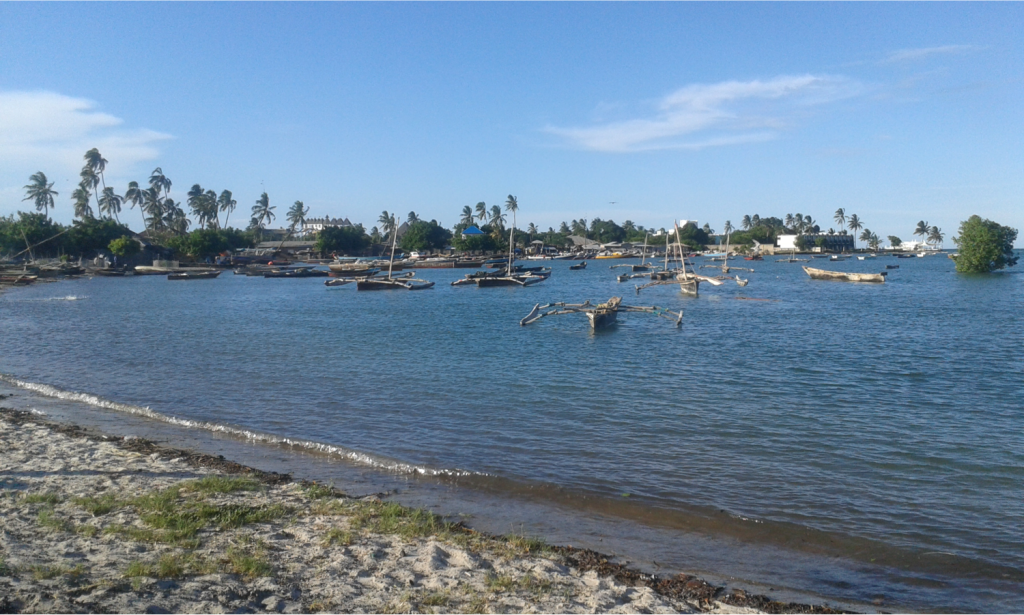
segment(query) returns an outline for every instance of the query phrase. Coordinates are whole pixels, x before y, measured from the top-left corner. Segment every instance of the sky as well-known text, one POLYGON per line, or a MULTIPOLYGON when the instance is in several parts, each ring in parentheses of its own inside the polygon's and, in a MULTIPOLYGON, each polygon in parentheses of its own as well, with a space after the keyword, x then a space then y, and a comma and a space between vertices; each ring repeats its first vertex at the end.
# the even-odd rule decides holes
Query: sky
MULTIPOLYGON (((191 186, 232 191, 239 205, 228 223, 245 227, 252 204, 266 190, 282 226, 290 204, 301 199, 314 216, 346 217, 371 228, 383 209, 455 226, 464 205, 502 204, 510 193, 519 200, 518 226, 558 227, 561 221, 601 218, 659 228, 687 218, 720 230, 727 219, 737 228, 744 215, 810 214, 823 229, 833 227, 836 208, 855 214, 875 233, 909 240, 919 219, 942 228, 948 248, 960 222, 974 213, 1021 230, 1024 223, 1024 5, 1020 3, 66 3, 0 2, 0 216, 29 209, 23 187, 37 170, 46 173, 59 193, 53 219, 68 224, 73 218, 71 197, 86 150, 96 147, 108 161, 104 180, 122 194, 132 179, 143 185, 157 166, 172 180, 171 197, 182 202, 191 186)), ((141 231, 141 214, 125 209, 121 219, 141 231)))

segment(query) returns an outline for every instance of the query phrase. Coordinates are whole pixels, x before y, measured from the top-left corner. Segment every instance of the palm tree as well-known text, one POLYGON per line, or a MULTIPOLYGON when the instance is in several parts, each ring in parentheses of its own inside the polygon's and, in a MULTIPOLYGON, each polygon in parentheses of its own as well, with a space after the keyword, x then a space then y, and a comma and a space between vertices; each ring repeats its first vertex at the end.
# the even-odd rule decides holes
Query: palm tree
POLYGON ((713 235, 715 234, 714 230, 710 227, 709 223, 705 223, 702 229, 705 233, 709 235, 713 235))
POLYGON ((147 222, 147 229, 160 230, 164 229, 164 217, 163 213, 164 199, 161 195, 158 187, 152 186, 148 189, 143 190, 143 194, 144 204, 142 205, 144 212, 148 215, 147 222))
POLYGON ((233 200, 232 192, 224 189, 218 198, 217 202, 219 206, 219 210, 226 213, 224 229, 228 227, 228 220, 231 212, 233 212, 237 204, 237 201, 233 200))
POLYGON ((79 218, 84 220, 93 217, 93 212, 89 202, 90 198, 89 192, 81 186, 74 190, 72 196, 74 203, 74 215, 79 218))
POLYGON ((477 219, 482 222, 488 219, 488 210, 485 202, 478 202, 475 207, 476 215, 477 219))
POLYGON ((854 250, 856 250, 856 238, 857 240, 856 232, 863 227, 862 223, 857 214, 851 214, 847 219, 846 225, 850 230, 854 240, 854 250))
POLYGON ((378 219, 378 221, 385 236, 390 235, 390 232, 395 229, 396 223, 395 215, 390 213, 386 210, 384 210, 378 219))
POLYGON ((930 230, 928 222, 922 220, 918 222, 914 235, 921 236, 922 239, 926 238, 930 230))
POLYGON ((815 222, 811 216, 808 215, 803 217, 803 231, 813 231, 813 227, 815 226, 815 222))
POLYGON ((845 229, 846 219, 845 210, 844 208, 840 208, 835 211, 834 216, 835 222, 839 225, 841 229, 845 229))
POLYGON ((96 189, 100 183, 100 177, 88 166, 84 166, 80 173, 80 185, 94 196, 96 200, 98 209, 103 210, 99 206, 99 193, 96 189))
POLYGON ((410 211, 407 217, 407 221, 410 225, 421 220, 418 216, 414 211, 410 211))
POLYGON ((928 243, 935 244, 940 247, 942 246, 944 239, 944 235, 939 227, 935 226, 931 226, 929 230, 928 237, 928 243))
POLYGON ((309 212, 309 208, 304 206, 303 201, 296 201, 287 212, 286 217, 291 224, 290 227, 293 233, 296 226, 304 226, 306 216, 309 212))
MULTIPOLYGON (((256 221, 256 226, 260 229, 264 228, 266 223, 272 222, 275 217, 273 211, 277 206, 270 206, 269 195, 264 191, 252 209, 252 216, 256 221)), ((260 236, 263 236, 260 231, 260 236)))
POLYGON ((859 239, 868 243, 871 241, 872 233, 871 231, 865 228, 861 234, 859 239))
POLYGON ((877 252, 879 246, 881 241, 878 235, 874 233, 871 233, 868 242, 869 245, 873 251, 877 252))
POLYGON ((95 174, 98 174, 102 182, 104 189, 106 188, 103 176, 107 160, 103 158, 98 149, 92 148, 84 154, 84 159, 86 162, 86 166, 90 168, 95 174))
POLYGON ((216 191, 211 190, 206 190, 202 200, 206 219, 209 227, 212 228, 220 228, 218 212, 218 203, 216 191))
POLYGON ((191 223, 184 211, 173 199, 165 198, 163 202, 163 222, 164 226, 174 233, 180 235, 186 234, 191 223))
POLYGON ((121 206, 123 202, 123 198, 115 193, 113 187, 105 187, 103 190, 103 197, 98 202, 99 210, 103 213, 109 218, 112 214, 114 218, 119 224, 119 219, 118 215, 121 210, 121 206))
POLYGON ((163 191, 165 197, 169 196, 169 191, 172 184, 171 180, 164 175, 161 168, 157 167, 152 173, 149 179, 150 186, 163 191))
POLYGON ((207 212, 205 204, 205 193, 202 187, 198 184, 194 184, 187 194, 188 197, 187 202, 193 214, 197 218, 200 228, 205 228, 207 221, 207 212))
POLYGON ((513 214, 513 230, 516 226, 516 213, 518 210, 518 204, 517 199, 514 195, 509 194, 506 201, 505 206, 506 211, 511 211, 513 214))
POLYGON ((570 234, 571 230, 568 225, 565 221, 562 221, 558 231, 560 234, 564 234, 566 235, 570 234))
POLYGON ((475 218, 472 207, 467 205, 463 207, 462 214, 460 220, 460 224, 466 227, 470 226, 474 223, 475 218))
POLYGON ((30 176, 30 184, 24 186, 27 195, 22 201, 31 201, 35 204, 37 211, 43 211, 45 216, 48 218, 48 209, 54 207, 54 198, 58 193, 52 190, 53 182, 48 182, 47 178, 43 172, 40 171, 30 176))
POLYGON ((734 229, 732 225, 731 226, 731 221, 727 220, 724 225, 723 228, 723 232, 727 235, 731 234, 731 233, 734 229))
POLYGON ((756 227, 760 225, 760 217, 758 214, 754 214, 751 218, 751 224, 756 227))
POLYGON ((741 225, 744 230, 749 230, 752 226, 752 218, 748 215, 744 215, 741 221, 741 225))
POLYGON ((527 232, 530 236, 531 240, 532 240, 533 235, 538 234, 538 229, 535 224, 531 222, 528 226, 527 232))
POLYGON ((496 228, 504 231, 504 225, 507 219, 502 213, 500 206, 495 205, 490 208, 490 224, 496 228))
POLYGON ((786 214, 784 219, 784 223, 787 228, 794 228, 795 220, 793 214, 786 214))
POLYGON ((145 214, 142 205, 145 201, 144 190, 140 189, 138 183, 134 181, 129 183, 128 188, 123 198, 124 202, 131 203, 131 208, 138 206, 143 217, 144 225, 144 230, 148 230, 145 214))

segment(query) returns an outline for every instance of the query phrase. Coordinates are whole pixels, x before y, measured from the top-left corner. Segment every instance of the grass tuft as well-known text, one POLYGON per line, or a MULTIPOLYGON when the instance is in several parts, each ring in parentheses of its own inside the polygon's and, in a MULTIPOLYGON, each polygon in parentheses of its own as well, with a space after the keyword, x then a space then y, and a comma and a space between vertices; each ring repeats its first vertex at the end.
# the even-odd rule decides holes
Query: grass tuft
POLYGON ((70 523, 56 515, 54 511, 50 508, 45 508, 39 511, 37 518, 37 523, 41 526, 56 531, 72 531, 73 527, 70 523))
POLYGON ((513 577, 509 575, 503 575, 489 574, 485 579, 485 584, 489 591, 498 593, 508 591, 514 588, 518 585, 517 580, 513 577))
POLYGON ((89 512, 95 517, 104 515, 124 505, 124 503, 120 501, 112 494, 106 494, 98 498, 94 497, 82 497, 73 499, 73 503, 89 512))
POLYGON ((446 590, 445 591, 435 592, 428 594, 421 600, 421 604, 425 606, 440 607, 448 606, 451 601, 450 593, 446 590))
POLYGON ((95 526, 86 524, 82 524, 75 527, 74 529, 75 533, 79 534, 88 538, 92 538, 99 532, 99 528, 95 526))
POLYGON ((36 565, 29 568, 35 580, 41 580, 52 579, 61 576, 68 576, 73 578, 77 578, 85 574, 86 571, 84 565, 80 564, 70 568, 63 565, 58 564, 52 566, 36 565))
POLYGON ((371 532, 385 534, 396 534, 406 538, 412 538, 442 535, 451 532, 454 525, 444 521, 442 517, 424 509, 409 508, 393 502, 366 502, 357 507, 350 521, 352 527, 356 529, 367 529, 371 532))
POLYGON ((205 494, 218 493, 222 494, 240 491, 257 491, 262 489, 263 485, 257 480, 247 477, 242 477, 211 475, 196 480, 188 481, 180 486, 183 488, 205 494))
POLYGON ((23 498, 23 503, 28 504, 43 504, 53 506, 62 502, 62 498, 57 494, 49 492, 44 493, 40 493, 26 494, 23 498))
POLYGON ((334 487, 313 482, 313 483, 304 484, 302 488, 308 498, 314 500, 339 497, 339 494, 334 487))
POLYGON ((351 531, 343 530, 337 528, 333 528, 328 531, 323 540, 323 546, 328 547, 332 545, 337 544, 344 546, 350 546, 353 542, 353 535, 351 531))
POLYGON ((133 561, 129 563, 124 574, 125 578, 133 578, 148 577, 155 578, 156 576, 152 565, 150 564, 139 561, 133 561))
POLYGON ((267 577, 272 575, 272 568, 266 555, 262 549, 258 549, 253 552, 249 552, 237 546, 233 546, 228 549, 227 556, 230 571, 243 577, 251 579, 258 577, 267 577))

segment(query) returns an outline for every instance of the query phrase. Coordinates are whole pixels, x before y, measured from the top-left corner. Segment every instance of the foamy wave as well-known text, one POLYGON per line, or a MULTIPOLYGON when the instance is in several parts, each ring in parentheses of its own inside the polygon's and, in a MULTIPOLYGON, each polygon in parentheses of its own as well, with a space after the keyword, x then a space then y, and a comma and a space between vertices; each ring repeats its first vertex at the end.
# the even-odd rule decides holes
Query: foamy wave
POLYGON ((34 301, 77 301, 84 300, 88 298, 88 296, 68 295, 69 296, 57 297, 50 297, 46 298, 32 299, 34 301))
POLYGON ((436 469, 383 459, 344 447, 306 440, 287 438, 206 421, 197 421, 179 418, 157 412, 145 407, 115 402, 91 394, 64 390, 54 386, 24 381, 5 374, 0 374, 0 381, 50 397, 87 404, 92 406, 139 416, 177 426, 226 434, 254 442, 299 448, 342 458, 350 462, 366 465, 390 472, 431 476, 487 476, 487 474, 456 469, 436 469))

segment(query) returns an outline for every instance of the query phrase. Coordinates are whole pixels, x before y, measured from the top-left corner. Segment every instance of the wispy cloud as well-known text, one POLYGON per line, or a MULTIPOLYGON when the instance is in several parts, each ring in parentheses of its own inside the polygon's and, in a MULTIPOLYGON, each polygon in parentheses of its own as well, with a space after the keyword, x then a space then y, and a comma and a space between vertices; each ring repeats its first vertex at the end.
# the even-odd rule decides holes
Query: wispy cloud
POLYGON ((67 171, 76 175, 84 153, 94 147, 98 148, 105 158, 124 169, 135 163, 156 158, 159 154, 158 143, 173 137, 166 134, 143 128, 128 128, 120 118, 96 110, 96 102, 52 92, 0 91, 0 160, 6 167, 17 166, 54 174, 67 171))
POLYGON ((790 124, 790 118, 797 108, 825 103, 854 95, 862 89, 859 84, 843 77, 805 75, 801 76, 781 76, 770 80, 728 81, 712 84, 694 84, 683 87, 659 100, 645 117, 608 122, 588 127, 560 127, 548 126, 544 130, 584 149, 607 152, 628 152, 661 149, 696 149, 770 140, 776 137, 781 129, 790 124))
POLYGON ((898 50, 891 53, 879 62, 882 64, 889 64, 916 61, 938 55, 952 55, 959 54, 974 50, 976 47, 972 45, 946 45, 942 46, 898 50))

